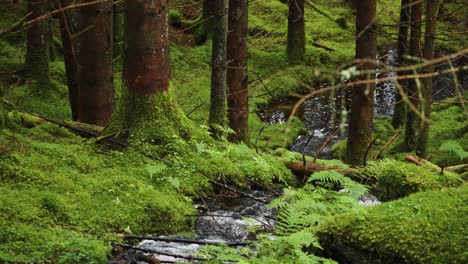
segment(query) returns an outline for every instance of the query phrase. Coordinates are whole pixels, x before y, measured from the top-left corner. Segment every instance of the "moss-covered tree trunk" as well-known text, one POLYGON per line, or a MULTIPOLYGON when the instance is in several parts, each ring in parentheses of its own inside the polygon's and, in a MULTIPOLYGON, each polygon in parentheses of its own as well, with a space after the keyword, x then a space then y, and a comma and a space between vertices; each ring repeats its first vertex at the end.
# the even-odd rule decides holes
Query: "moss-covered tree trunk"
MULTIPOLYGON (((80 66, 78 116, 80 122, 98 125, 106 125, 110 118, 114 108, 114 88, 113 83, 112 48, 113 46, 112 41, 113 37, 112 32, 112 1, 105 1, 90 5, 80 8, 82 31, 79 36, 80 48, 80 57, 79 55, 80 66)), ((84 0, 81 2, 91 2, 94 0, 84 0)))
POLYGON ((221 135, 221 131, 217 128, 226 126, 226 53, 228 22, 228 0, 216 0, 215 5, 213 23, 212 55, 211 91, 210 112, 209 119, 210 131, 215 138, 219 138, 221 135))
POLYGON ((148 0, 146 1, 127 1, 124 23, 124 47, 122 95, 111 121, 103 134, 118 133, 128 139, 131 144, 144 144, 159 145, 163 148, 167 148, 166 144, 180 138, 187 140, 195 133, 193 127, 174 102, 169 85, 170 75, 170 61, 167 18, 168 10, 167 0, 148 0))
MULTIPOLYGON (((375 83, 353 86, 351 93, 351 105, 350 118, 348 130, 347 149, 345 157, 346 162, 350 164, 357 165, 362 164, 366 150, 371 141, 373 120, 374 116, 374 104, 373 106, 375 83)), ((357 6, 356 29, 356 60, 362 59, 368 61, 359 62, 358 68, 362 71, 374 69, 376 67, 375 63, 376 53, 376 34, 375 30, 376 4, 376 0, 361 0, 357 6)), ((361 79, 371 79, 375 78, 373 74, 362 73, 361 79)))
POLYGON ((304 0, 289 0, 288 23, 287 48, 287 57, 290 62, 294 62, 301 61, 304 57, 306 45, 305 36, 305 31, 304 8, 304 0))
MULTIPOLYGON (((422 1, 416 1, 412 3, 411 12, 411 20, 410 49, 410 56, 414 58, 422 58, 421 41, 421 32, 422 18, 423 8, 422 1)), ((406 150, 411 151, 415 149, 418 127, 418 120, 417 113, 411 110, 407 111, 407 116, 404 141, 406 150)), ((419 99, 421 95, 420 90, 420 84, 418 79, 411 79, 408 83, 408 95, 411 104, 413 104, 418 109, 420 100, 419 99)))
POLYGON ((229 7, 227 53, 228 67, 227 73, 228 87, 228 106, 229 126, 236 132, 229 138, 231 142, 237 143, 242 142, 249 144, 248 115, 248 88, 247 65, 247 47, 248 23, 248 0, 229 0, 229 7))
MULTIPOLYGON (((397 62, 399 67, 405 64, 405 58, 403 58, 407 55, 408 41, 408 32, 410 19, 411 7, 411 0, 401 0, 400 18, 399 23, 398 46, 398 55, 397 62)), ((396 102, 393 116, 392 120, 392 124, 394 128, 398 128, 404 125, 406 118, 406 103, 404 102, 402 94, 397 91, 395 100, 396 102)), ((403 80, 398 83, 403 87, 403 90, 406 90, 407 80, 403 80)), ((407 74, 407 72, 402 72, 403 75, 407 74)))
POLYGON ((118 0, 114 0, 113 9, 113 58, 116 59, 120 58, 122 56, 123 46, 123 40, 124 42, 123 35, 123 22, 124 4, 123 2, 118 0))
MULTIPOLYGON (((63 53, 66 72, 68 91, 72 118, 73 122, 78 120, 78 92, 79 72, 78 51, 77 38, 72 38, 75 33, 77 33, 79 25, 79 14, 77 9, 70 9, 59 14, 60 28, 61 37, 63 49, 63 53)), ((60 9, 69 5, 74 1, 71 0, 55 0, 55 8, 60 9)))
MULTIPOLYGON (((43 19, 31 25, 27 31, 27 45, 25 67, 26 74, 29 79, 36 81, 39 89, 46 89, 50 88, 49 57, 49 23, 47 19, 43 19)), ((46 14, 48 5, 47 0, 30 0, 28 3, 28 12, 31 12, 30 21, 46 14)))
POLYGON ((214 18, 216 11, 218 3, 217 4, 218 0, 204 0, 203 2, 202 15, 202 20, 204 21, 202 27, 202 35, 200 41, 204 42, 208 39, 214 34, 213 30, 216 22, 213 20, 216 18, 214 18))
MULTIPOLYGON (((427 155, 427 146, 429 134, 429 129, 430 125, 429 120, 431 112, 432 92, 432 77, 429 77, 422 80, 422 91, 423 99, 421 102, 421 112, 425 118, 420 129, 417 142, 416 143, 416 154, 421 157, 425 158, 427 155)), ((424 42, 423 57, 426 60, 432 60, 434 56, 434 45, 436 30, 436 25, 439 8, 441 0, 426 0, 426 18, 424 42)), ((422 70, 426 73, 434 72, 433 65, 428 65, 422 70)))

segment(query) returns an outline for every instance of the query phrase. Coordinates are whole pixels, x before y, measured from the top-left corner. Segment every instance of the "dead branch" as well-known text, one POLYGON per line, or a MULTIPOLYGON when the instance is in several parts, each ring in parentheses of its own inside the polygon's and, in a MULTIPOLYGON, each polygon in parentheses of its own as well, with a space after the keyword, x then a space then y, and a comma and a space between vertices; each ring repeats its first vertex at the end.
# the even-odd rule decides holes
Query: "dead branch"
POLYGON ((302 177, 305 176, 309 176, 314 173, 316 172, 334 170, 344 175, 349 173, 353 171, 355 171, 356 170, 352 168, 348 168, 344 169, 340 167, 336 166, 331 166, 323 165, 315 163, 310 163, 310 162, 305 165, 304 165, 302 161, 295 160, 286 165, 292 172, 298 176, 302 177))

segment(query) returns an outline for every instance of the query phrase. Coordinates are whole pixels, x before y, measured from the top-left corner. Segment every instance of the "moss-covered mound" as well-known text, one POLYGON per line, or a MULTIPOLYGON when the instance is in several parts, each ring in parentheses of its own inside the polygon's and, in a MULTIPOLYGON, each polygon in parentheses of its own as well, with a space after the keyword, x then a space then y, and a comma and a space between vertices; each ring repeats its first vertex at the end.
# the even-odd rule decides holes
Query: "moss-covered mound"
POLYGON ((466 205, 468 201, 468 185, 464 185, 458 188, 452 188, 436 191, 421 192, 399 200, 386 203, 368 209, 367 213, 350 213, 335 217, 322 226, 319 233, 321 245, 325 248, 328 254, 332 255, 335 259, 348 263, 468 263, 468 257, 466 246, 466 238, 468 222, 468 209, 466 205))
POLYGON ((366 178, 376 182, 373 186, 373 193, 375 193, 380 200, 385 201, 391 200, 403 197, 416 192, 426 190, 457 186, 462 182, 458 174, 450 172, 435 172, 413 164, 398 161, 390 159, 379 160, 381 161, 370 162, 362 171, 366 178))

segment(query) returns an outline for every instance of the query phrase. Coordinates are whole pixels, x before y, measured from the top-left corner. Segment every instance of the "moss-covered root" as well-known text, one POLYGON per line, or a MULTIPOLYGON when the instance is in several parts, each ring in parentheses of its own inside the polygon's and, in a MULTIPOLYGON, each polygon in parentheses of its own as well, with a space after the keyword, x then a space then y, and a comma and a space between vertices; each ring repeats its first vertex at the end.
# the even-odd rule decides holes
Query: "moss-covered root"
POLYGON ((116 112, 114 114, 112 120, 103 133, 103 135, 116 134, 120 133, 127 138, 132 145, 154 145, 164 153, 164 145, 173 142, 185 142, 194 139, 202 140, 206 142, 211 140, 206 131, 196 127, 184 114, 175 102, 171 90, 161 92, 151 96, 143 96, 134 94, 125 89, 124 90, 116 112))
POLYGON ((415 194, 409 197, 370 208, 366 214, 358 213, 350 213, 333 218, 321 227, 319 232, 320 242, 330 255, 336 259, 348 263, 468 263, 468 257, 466 246, 466 237, 468 222, 468 212, 467 201, 468 185, 464 185, 458 188, 445 189, 441 191, 432 191, 415 194))

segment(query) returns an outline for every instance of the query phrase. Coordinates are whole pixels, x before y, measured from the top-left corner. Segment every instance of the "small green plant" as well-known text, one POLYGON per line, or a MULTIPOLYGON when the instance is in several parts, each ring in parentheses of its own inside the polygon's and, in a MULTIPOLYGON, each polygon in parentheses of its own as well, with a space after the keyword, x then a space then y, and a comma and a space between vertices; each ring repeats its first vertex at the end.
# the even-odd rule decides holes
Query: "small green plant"
POLYGON ((454 141, 446 141, 440 146, 439 150, 441 151, 450 152, 455 154, 462 160, 468 157, 468 152, 466 152, 463 148, 458 142, 454 141))

